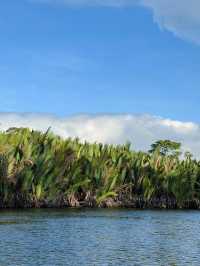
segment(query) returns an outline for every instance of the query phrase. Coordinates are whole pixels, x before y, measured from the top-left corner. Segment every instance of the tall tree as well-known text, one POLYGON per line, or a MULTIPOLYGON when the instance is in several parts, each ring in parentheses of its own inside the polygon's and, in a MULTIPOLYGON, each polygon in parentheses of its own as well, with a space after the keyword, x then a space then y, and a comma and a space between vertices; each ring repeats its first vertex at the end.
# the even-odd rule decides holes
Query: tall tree
POLYGON ((178 156, 180 155, 181 143, 172 141, 170 140, 159 140, 157 141, 151 145, 151 150, 150 148, 149 153, 152 153, 157 152, 164 156, 178 156))

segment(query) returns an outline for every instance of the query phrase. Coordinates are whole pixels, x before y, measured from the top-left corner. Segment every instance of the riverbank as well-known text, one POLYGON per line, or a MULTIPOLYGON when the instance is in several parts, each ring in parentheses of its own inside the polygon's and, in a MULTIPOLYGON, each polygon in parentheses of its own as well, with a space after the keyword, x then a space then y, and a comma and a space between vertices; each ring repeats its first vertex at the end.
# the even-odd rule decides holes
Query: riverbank
POLYGON ((0 204, 0 209, 33 209, 52 208, 56 209, 71 208, 100 208, 100 209, 105 208, 116 208, 141 209, 169 209, 167 210, 174 209, 191 209, 196 210, 200 209, 200 200, 191 200, 181 202, 177 202, 176 199, 158 198, 153 198, 149 200, 145 199, 141 197, 137 197, 130 199, 108 198, 100 203, 96 201, 96 197, 84 200, 79 200, 73 196, 73 197, 62 199, 58 199, 50 201, 45 200, 34 202, 35 201, 29 202, 24 202, 16 200, 12 203, 8 204, 4 203, 5 204, 0 204))
POLYGON ((15 128, 0 134, 0 208, 46 208, 91 207, 110 208, 116 207, 145 209, 149 208, 176 209, 182 208, 193 209, 200 209, 200 161, 194 159, 190 153, 186 153, 184 160, 180 155, 180 150, 181 144, 166 140, 153 143, 149 152, 139 152, 132 150, 130 143, 123 145, 110 145, 82 143, 77 139, 63 139, 52 134, 49 130, 45 133, 38 132, 23 128, 17 129, 15 128))

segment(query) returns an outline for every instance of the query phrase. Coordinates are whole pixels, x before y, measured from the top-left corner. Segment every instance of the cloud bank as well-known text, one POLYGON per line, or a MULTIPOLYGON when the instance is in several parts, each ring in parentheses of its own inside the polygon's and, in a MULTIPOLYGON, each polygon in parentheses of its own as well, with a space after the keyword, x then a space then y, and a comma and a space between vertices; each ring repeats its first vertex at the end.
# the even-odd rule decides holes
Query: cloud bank
POLYGON ((174 35, 183 39, 191 41, 197 44, 200 44, 200 0, 141 0, 140 2, 143 6, 151 9, 153 13, 154 21, 159 25, 161 29, 166 29, 174 33, 174 35))
POLYGON ((200 44, 200 0, 27 0, 27 1, 43 3, 57 5, 62 5, 68 7, 72 6, 73 7, 95 6, 108 7, 129 7, 137 5, 150 9, 152 11, 154 20, 159 26, 161 29, 165 29, 171 32, 176 36, 181 38, 195 43, 200 44))
POLYGON ((3 131, 11 127, 26 127, 37 130, 46 131, 50 126, 52 131, 52 132, 64 138, 71 137, 79 137, 82 141, 86 140, 90 142, 99 142, 111 144, 122 144, 128 141, 132 142, 132 147, 137 150, 148 150, 152 142, 161 139, 170 139, 176 141, 180 141, 183 145, 183 151, 187 150, 192 152, 194 156, 200 158, 200 125, 192 122, 182 122, 149 115, 122 114, 116 115, 109 114, 93 115, 78 115, 64 118, 60 118, 52 115, 36 114, 0 113, 0 130, 3 131))

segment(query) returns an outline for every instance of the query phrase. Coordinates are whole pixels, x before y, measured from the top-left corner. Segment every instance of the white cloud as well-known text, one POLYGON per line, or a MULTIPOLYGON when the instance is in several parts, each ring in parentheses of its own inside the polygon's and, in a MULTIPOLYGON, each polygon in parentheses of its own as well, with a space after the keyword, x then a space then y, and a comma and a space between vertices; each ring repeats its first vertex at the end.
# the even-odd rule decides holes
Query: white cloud
POLYGON ((195 43, 200 44, 200 0, 141 0, 141 4, 145 7, 149 8, 153 11, 154 21, 159 24, 160 28, 169 30, 174 33, 177 37, 194 42, 195 43))
POLYGON ((71 6, 91 6, 114 7, 128 7, 138 5, 151 9, 153 13, 154 21, 159 25, 161 29, 165 29, 171 32, 176 36, 181 38, 195 43, 200 44, 200 0, 28 0, 26 1, 45 3, 47 4, 64 5, 68 7, 71 6))
POLYGON ((11 127, 27 127, 38 130, 46 131, 49 126, 54 133, 59 135, 65 138, 70 137, 78 137, 82 140, 86 140, 90 142, 98 142, 116 144, 121 144, 130 141, 135 149, 140 150, 148 150, 151 143, 159 139, 169 139, 182 142, 184 150, 190 150, 196 157, 200 158, 200 125, 192 122, 182 122, 168 119, 164 119, 160 117, 148 115, 120 114, 118 115, 107 114, 95 115, 79 115, 63 118, 59 118, 53 115, 35 114, 0 113, 0 130, 5 130, 11 127))

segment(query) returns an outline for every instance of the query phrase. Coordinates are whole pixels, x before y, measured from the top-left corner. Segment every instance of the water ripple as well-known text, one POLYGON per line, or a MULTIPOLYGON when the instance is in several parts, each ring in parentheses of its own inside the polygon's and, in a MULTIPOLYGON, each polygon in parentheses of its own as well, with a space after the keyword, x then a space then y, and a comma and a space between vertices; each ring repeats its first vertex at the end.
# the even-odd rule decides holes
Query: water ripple
POLYGON ((125 265, 129 266, 138 265, 157 266, 178 265, 183 266, 185 265, 200 266, 200 213, 197 211, 138 211, 122 209, 116 210, 98 210, 94 209, 74 210, 47 210, 11 211, 4 211, 0 212, 0 266, 18 265, 21 266, 28 265, 32 266, 83 265, 95 265, 99 266, 110 265, 125 265))

